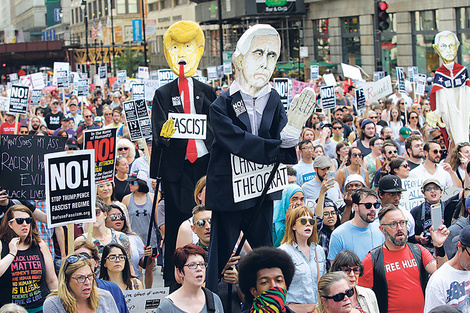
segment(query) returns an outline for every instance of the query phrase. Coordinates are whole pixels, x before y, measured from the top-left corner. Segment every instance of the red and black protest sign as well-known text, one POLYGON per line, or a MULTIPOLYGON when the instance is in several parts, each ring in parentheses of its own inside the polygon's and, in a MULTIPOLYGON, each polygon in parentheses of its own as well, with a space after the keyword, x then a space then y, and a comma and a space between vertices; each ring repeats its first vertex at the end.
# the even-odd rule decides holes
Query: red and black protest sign
POLYGON ((114 178, 116 148, 116 138, 117 128, 107 128, 105 129, 101 129, 85 131, 84 144, 84 149, 91 149, 95 150, 95 181, 97 185, 107 182, 112 182, 114 178))
POLYGON ((47 220, 49 228, 66 225, 70 223, 80 223, 93 222, 96 220, 95 205, 95 183, 93 167, 94 154, 94 150, 83 150, 81 151, 73 151, 54 153, 45 155, 45 161, 46 193, 49 197, 46 197, 47 220))

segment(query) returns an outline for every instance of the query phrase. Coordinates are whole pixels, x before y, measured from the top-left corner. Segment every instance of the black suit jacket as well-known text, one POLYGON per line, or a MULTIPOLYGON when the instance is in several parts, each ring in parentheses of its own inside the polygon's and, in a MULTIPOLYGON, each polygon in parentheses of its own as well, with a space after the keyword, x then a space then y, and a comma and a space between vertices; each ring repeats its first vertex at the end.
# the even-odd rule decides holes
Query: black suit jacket
MULTIPOLYGON (((240 105, 243 101, 239 91, 230 96, 229 91, 224 92, 210 107, 210 118, 214 132, 214 142, 212 146, 207 175, 206 207, 216 211, 235 211, 254 207, 258 198, 248 200, 235 204, 233 199, 232 180, 232 173, 230 155, 233 154, 250 161, 260 164, 271 164, 277 161, 287 164, 297 164, 295 148, 283 149, 279 147, 281 143, 280 134, 287 122, 287 117, 278 93, 273 88, 264 111, 257 136, 252 134, 248 113, 240 105)), ((266 195, 266 200, 280 199, 280 192, 266 195)))
MULTIPOLYGON (((168 118, 168 113, 184 113, 184 106, 180 98, 179 105, 174 106, 174 97, 180 97, 178 87, 178 79, 175 80, 163 86, 156 90, 153 101, 152 114, 152 121, 153 141, 150 172, 150 176, 156 179, 158 163, 160 158, 160 153, 159 148, 162 148, 162 144, 158 142, 159 135, 162 127, 168 118)), ((161 163, 161 177, 170 181, 176 181, 180 179, 183 172, 188 139, 171 139, 168 148, 164 148, 161 163)), ((209 152, 213 139, 212 127, 209 118, 209 108, 211 103, 217 98, 214 89, 210 86, 193 79, 193 85, 194 105, 197 114, 204 114, 208 116, 207 127, 207 134, 204 142, 209 152)))

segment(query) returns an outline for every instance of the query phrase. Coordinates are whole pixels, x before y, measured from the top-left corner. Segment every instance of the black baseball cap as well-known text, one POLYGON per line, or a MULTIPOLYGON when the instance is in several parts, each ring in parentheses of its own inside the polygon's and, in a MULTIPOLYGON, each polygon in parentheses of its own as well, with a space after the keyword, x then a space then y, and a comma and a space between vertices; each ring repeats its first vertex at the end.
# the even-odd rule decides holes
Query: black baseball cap
POLYGON ((407 191, 406 190, 402 188, 402 182, 400 178, 398 176, 394 175, 386 175, 379 180, 379 192, 383 192, 394 193, 398 192, 407 191))

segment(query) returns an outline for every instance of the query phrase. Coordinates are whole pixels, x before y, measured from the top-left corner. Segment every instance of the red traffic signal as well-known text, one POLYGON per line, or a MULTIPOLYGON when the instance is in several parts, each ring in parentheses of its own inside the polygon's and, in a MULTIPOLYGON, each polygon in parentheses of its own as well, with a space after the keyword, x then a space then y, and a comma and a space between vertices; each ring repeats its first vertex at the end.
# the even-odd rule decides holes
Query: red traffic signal
POLYGON ((379 1, 379 9, 383 11, 387 10, 389 7, 389 6, 385 1, 381 1, 380 3, 379 1))
POLYGON ((4 63, 3 62, 2 67, 6 67, 6 63, 4 63))
POLYGON ((389 7, 389 5, 384 1, 379 1, 377 5, 377 17, 376 15, 377 22, 377 26, 379 31, 383 31, 388 29, 390 25, 388 24, 389 15, 386 11, 389 7))
POLYGON ((86 62, 87 67, 88 66, 92 63, 88 60, 86 62))

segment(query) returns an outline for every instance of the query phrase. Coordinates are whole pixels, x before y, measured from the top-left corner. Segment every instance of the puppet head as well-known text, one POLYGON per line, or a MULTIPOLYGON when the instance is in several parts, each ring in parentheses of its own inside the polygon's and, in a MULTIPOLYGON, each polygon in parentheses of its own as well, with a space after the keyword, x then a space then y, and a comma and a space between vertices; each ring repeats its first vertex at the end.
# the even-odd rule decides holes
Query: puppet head
POLYGON ((183 61, 185 62, 184 71, 184 77, 190 77, 195 74, 200 60, 204 51, 204 46, 205 40, 203 32, 199 24, 191 21, 181 21, 171 25, 165 33, 163 38, 164 42, 164 49, 165 57, 172 71, 177 75, 179 75, 180 69, 179 63, 183 61))
POLYGON ((442 31, 435 36, 435 40, 433 46, 433 47, 441 58, 445 64, 450 63, 454 61, 457 55, 457 51, 459 47, 460 43, 457 37, 453 32, 447 31, 442 31))
POLYGON ((241 37, 237 43, 236 49, 233 55, 232 60, 236 72, 236 76, 235 80, 241 85, 246 92, 253 96, 268 84, 276 65, 277 60, 280 54, 280 48, 281 42, 278 32, 272 26, 265 24, 258 24, 249 28, 241 37))

